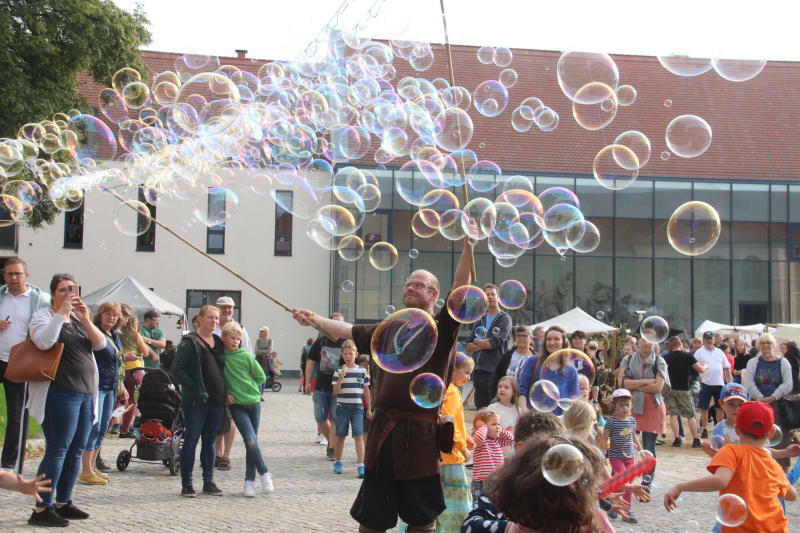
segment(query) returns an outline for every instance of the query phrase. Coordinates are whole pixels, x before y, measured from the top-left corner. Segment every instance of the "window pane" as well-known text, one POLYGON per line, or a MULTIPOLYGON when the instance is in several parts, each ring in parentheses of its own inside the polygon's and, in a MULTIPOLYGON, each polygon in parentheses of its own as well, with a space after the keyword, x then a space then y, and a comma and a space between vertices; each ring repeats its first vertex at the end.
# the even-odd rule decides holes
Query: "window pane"
POLYGON ((622 219, 618 218, 615 223, 615 231, 616 235, 615 244, 616 256, 639 257, 648 257, 652 255, 652 232, 651 227, 652 221, 649 219, 622 219))
POLYGON ((667 232, 668 220, 662 220, 654 220, 654 249, 655 257, 670 258, 681 258, 688 259, 688 256, 680 253, 669 243, 667 232))
POLYGON ((563 262, 559 256, 553 256, 535 255, 535 277, 536 281, 534 322, 540 322, 546 320, 570 310, 573 306, 573 280, 572 261, 569 257, 563 262))
MULTIPOLYGON (((391 271, 380 271, 371 266, 368 260, 356 261, 357 272, 356 279, 357 286, 356 295, 356 321, 371 321, 380 320, 385 317, 385 310, 388 305, 393 304, 391 296, 391 271)), ((368 245, 365 255, 370 250, 368 245)))
POLYGON ((800 185, 789 185, 789 222, 800 222, 800 185))
POLYGON ((768 224, 756 222, 732 222, 732 229, 731 236, 733 240, 733 259, 745 259, 766 260, 768 257, 768 224))
POLYGON ((597 249, 590 253, 580 255, 589 256, 613 256, 613 218, 608 218, 594 217, 589 220, 597 227, 600 234, 600 243, 597 249))
POLYGON ((616 295, 614 313, 614 320, 618 322, 626 322, 630 324, 637 324, 637 317, 635 311, 648 309, 652 304, 652 261, 648 259, 616 259, 615 288, 616 295))
POLYGON ((788 260, 787 224, 783 223, 772 223, 770 226, 770 237, 771 259, 776 260, 788 260))
POLYGON ((608 258, 597 258, 581 256, 575 256, 576 277, 575 281, 576 305, 592 316, 596 315, 599 310, 610 316, 612 307, 613 293, 612 259, 608 258))
POLYGON ((382 241, 391 242, 391 237, 389 234, 389 217, 387 212, 373 212, 366 216, 361 229, 362 236, 365 246, 365 255, 369 247, 374 243, 382 241))
POLYGON ((293 207, 293 191, 276 191, 275 215, 274 255, 285 256, 291 256, 292 248, 293 218, 290 211, 293 207))
POLYGON ((800 322, 800 263, 796 262, 789 262, 790 287, 790 314, 789 319, 790 323, 796 323, 800 322))
MULTIPOLYGON (((64 248, 82 248, 83 244, 84 214, 84 205, 81 205, 79 208, 72 211, 64 212, 65 218, 64 248)), ((6 213, 5 206, 3 206, 3 212, 6 213)), ((8 214, 4 220, 9 220, 8 214)), ((9 235, 15 235, 13 232, 9 235)))
POLYGON ((731 237, 730 222, 721 222, 720 235, 716 244, 706 253, 695 257, 700 260, 715 259, 730 259, 730 241, 731 237))
POLYGON ((671 327, 686 330, 690 335, 692 330, 691 315, 691 261, 683 259, 684 260, 656 260, 654 265, 655 275, 654 281, 655 295, 655 313, 667 320, 671 327))
POLYGON ((730 302, 729 298, 730 290, 730 266, 729 261, 705 260, 693 262, 694 275, 693 284, 694 323, 691 330, 694 330, 703 320, 710 320, 725 324, 731 323, 730 302))
POLYGON ((732 220, 751 221, 769 221, 769 186, 758 184, 733 184, 732 201, 733 205, 732 220))
POLYGON ((581 205, 580 208, 586 218, 595 217, 613 217, 613 196, 612 192, 599 184, 595 179, 583 178, 576 178, 576 193, 580 200, 581 205))
POLYGON ((727 221, 731 219, 730 210, 730 184, 720 183, 696 182, 694 185, 693 199, 705 202, 714 207, 717 211, 721 220, 727 221))
POLYGON ((535 190, 537 195, 551 187, 562 187, 574 191, 575 189, 575 180, 572 178, 545 176, 536 176, 536 188, 535 190))
POLYGON ((772 221, 783 222, 787 221, 788 202, 787 187, 786 185, 771 185, 771 198, 770 202, 771 218, 772 221))
POLYGON ((771 262, 771 297, 772 303, 771 314, 769 321, 775 323, 786 323, 790 322, 789 311, 789 298, 790 294, 789 285, 789 276, 788 263, 784 262, 771 262))
POLYGON ((653 214, 653 181, 637 180, 625 189, 619 191, 615 191, 616 213, 617 217, 630 218, 652 218, 653 214))
POLYGON ((676 208, 692 199, 692 186, 691 182, 685 181, 655 181, 655 217, 660 218, 669 219, 676 208))
POLYGON ((764 323, 768 321, 769 303, 769 263, 765 261, 734 261, 732 265, 733 275, 733 315, 734 323, 744 325, 758 323, 764 323))
POLYGON ((331 309, 342 313, 346 320, 353 320, 355 316, 356 295, 361 289, 357 275, 357 268, 358 262, 352 261, 345 261, 334 251, 335 263, 331 290, 332 292, 331 309), (342 290, 342 283, 347 280, 354 282, 354 289, 348 291, 342 290))

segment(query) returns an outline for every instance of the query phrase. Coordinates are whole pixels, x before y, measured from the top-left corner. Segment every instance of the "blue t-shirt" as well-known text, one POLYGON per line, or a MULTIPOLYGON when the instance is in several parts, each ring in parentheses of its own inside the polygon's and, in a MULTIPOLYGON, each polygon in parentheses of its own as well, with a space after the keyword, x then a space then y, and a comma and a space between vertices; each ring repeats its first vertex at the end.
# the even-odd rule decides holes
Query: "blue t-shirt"
POLYGON ((776 359, 772 361, 767 361, 760 357, 757 362, 754 374, 754 384, 761 394, 765 397, 771 396, 782 383, 781 366, 781 359, 776 359))

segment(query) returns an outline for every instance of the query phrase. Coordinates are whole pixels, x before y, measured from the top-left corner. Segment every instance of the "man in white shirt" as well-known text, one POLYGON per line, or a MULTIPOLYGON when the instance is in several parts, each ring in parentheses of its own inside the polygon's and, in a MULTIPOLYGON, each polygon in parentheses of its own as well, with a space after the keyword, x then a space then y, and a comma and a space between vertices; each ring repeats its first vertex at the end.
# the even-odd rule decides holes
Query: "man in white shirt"
POLYGON ((702 346, 694 352, 694 356, 698 363, 707 367, 705 371, 699 375, 701 383, 701 388, 699 398, 699 407, 701 411, 701 423, 702 433, 701 438, 708 438, 707 430, 708 414, 711 397, 715 399, 716 420, 720 421, 723 419, 720 400, 720 394, 724 385, 732 380, 730 364, 723 352, 714 346, 714 335, 710 332, 704 332, 702 339, 702 346))
POLYGON ((27 339, 28 328, 31 317, 37 310, 50 305, 50 296, 34 286, 27 284, 28 275, 26 262, 18 258, 11 258, 4 263, 3 276, 5 283, 0 289, 0 381, 3 385, 6 399, 6 417, 7 423, 0 465, 4 470, 21 472, 26 440, 23 421, 24 409, 25 384, 12 382, 4 379, 11 348, 27 339))

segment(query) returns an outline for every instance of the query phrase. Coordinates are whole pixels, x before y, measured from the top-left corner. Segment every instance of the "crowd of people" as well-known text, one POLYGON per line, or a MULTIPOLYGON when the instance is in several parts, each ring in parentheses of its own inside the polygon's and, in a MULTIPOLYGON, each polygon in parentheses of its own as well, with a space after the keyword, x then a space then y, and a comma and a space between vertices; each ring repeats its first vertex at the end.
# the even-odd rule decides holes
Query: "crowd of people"
MULTIPOLYGON (((710 332, 687 342, 672 336, 661 345, 630 335, 616 358, 605 340, 553 325, 546 329, 515 325, 498 304, 498 286, 484 286, 489 305, 486 314, 473 324, 463 346, 459 341, 460 324, 435 304, 442 291, 435 274, 419 269, 411 273, 403 288, 403 305, 434 315, 438 335, 430 357, 415 372, 387 372, 370 355, 377 325, 352 325, 339 312, 324 317, 303 308, 292 311, 298 323, 321 331, 302 347, 301 390, 311 395, 318 442, 324 446, 335 476, 347 473, 363 479, 350 513, 364 533, 385 531, 432 532, 614 531, 614 520, 637 524, 633 503, 650 501, 656 467, 600 497, 600 486, 644 457, 655 457, 670 425, 674 447, 683 447, 687 429, 691 444, 711 457, 708 476, 670 486, 663 502, 668 511, 678 506, 681 492, 712 491, 741 496, 750 508, 743 531, 788 531, 782 503, 797 498, 792 486, 800 477, 800 466, 790 460, 800 454, 800 444, 790 443, 800 391, 800 352, 793 341, 780 345, 770 333, 762 333, 749 348, 742 338, 723 338, 710 332), (568 444, 582 455, 582 471, 568 483, 556 483, 542 456, 560 444, 568 444), (411 380, 420 373, 436 374, 444 384, 441 404, 431 408, 409 395, 411 380), (546 378, 564 401, 545 412, 531 400, 533 390, 546 378), (550 357, 567 348, 582 353, 595 372, 579 372, 567 357, 550 357), (464 388, 471 380, 476 413, 466 420, 464 388), (352 437, 356 459, 354 469, 343 464, 346 437, 352 437)), ((0 487, 33 495, 37 503, 28 523, 40 526, 64 526, 90 516, 71 499, 77 482, 101 486, 109 482, 102 452, 104 437, 139 438, 138 391, 147 372, 165 372, 181 395, 180 496, 194 498, 193 470, 199 446, 203 494, 222 496, 213 473, 231 468, 231 450, 238 430, 245 448, 243 495, 256 497, 256 477, 263 493, 275 488, 258 439, 264 383, 279 370, 268 327, 261 327, 255 342, 234 318, 234 300, 225 296, 201 308, 177 346, 165 341, 156 310, 146 311, 141 324, 132 308, 123 302, 103 302, 93 315, 78 293, 78 282, 69 274, 54 274, 47 293, 29 284, 24 260, 6 261, 0 305, 0 378, 6 391, 8 423, 3 449, 0 487), (64 345, 55 379, 19 384, 5 379, 11 348, 29 337, 39 351, 64 345), (21 476, 25 445, 23 408, 42 425, 46 446, 34 480, 21 476)), ((453 278, 453 289, 471 282, 467 244, 453 278)))

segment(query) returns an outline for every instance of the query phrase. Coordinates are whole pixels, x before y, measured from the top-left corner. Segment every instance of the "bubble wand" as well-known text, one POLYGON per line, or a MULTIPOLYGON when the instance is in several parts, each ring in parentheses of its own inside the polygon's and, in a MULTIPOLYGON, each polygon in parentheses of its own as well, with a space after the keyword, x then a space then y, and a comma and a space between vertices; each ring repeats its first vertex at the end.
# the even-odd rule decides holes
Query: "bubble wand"
POLYGON ((599 497, 604 497, 609 494, 614 492, 621 487, 636 477, 652 470, 656 465, 656 458, 648 456, 636 462, 626 469, 618 473, 599 486, 599 497))

